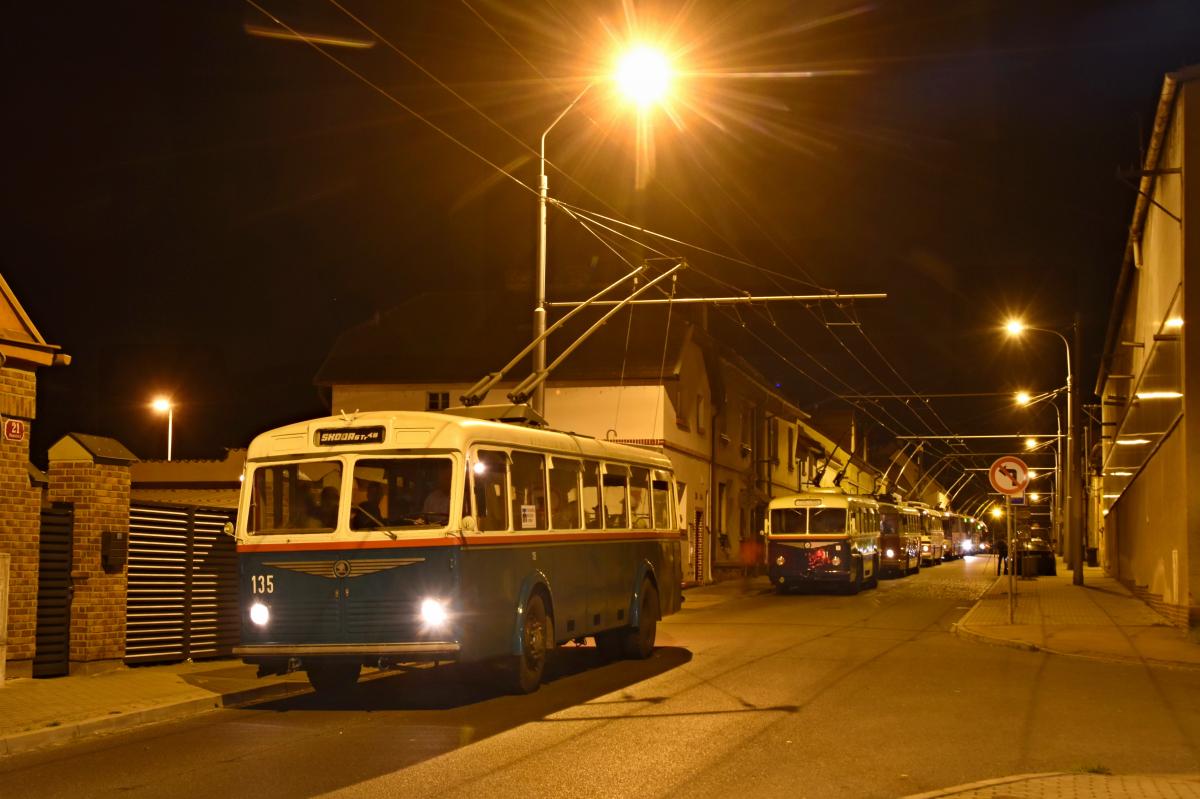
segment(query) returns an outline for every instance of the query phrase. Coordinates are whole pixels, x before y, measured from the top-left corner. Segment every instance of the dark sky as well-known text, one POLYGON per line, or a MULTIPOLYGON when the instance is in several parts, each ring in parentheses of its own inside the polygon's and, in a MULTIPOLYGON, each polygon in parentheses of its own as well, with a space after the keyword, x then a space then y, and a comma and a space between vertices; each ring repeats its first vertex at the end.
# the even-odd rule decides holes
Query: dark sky
MULTIPOLYGON (((270 426, 324 411, 311 379, 339 332, 422 291, 465 287, 531 292, 536 201, 533 195, 481 161, 486 158, 533 187, 537 173, 528 148, 631 28, 620 2, 344 1, 344 7, 377 31, 374 38, 327 0, 255 0, 266 9, 306 29, 377 39, 373 49, 330 52, 393 97, 389 100, 303 44, 247 36, 243 25, 268 22, 248 3, 199 3, 27 4, 10 12, 4 31, 9 135, 3 273, 47 339, 74 356, 72 367, 42 371, 33 458, 67 430, 116 436, 143 457, 162 457, 164 425, 145 405, 159 391, 178 397, 176 457, 211 457, 270 426), (485 113, 486 120, 420 72, 416 61, 485 113), (475 151, 474 156, 397 105, 407 105, 475 151)), ((730 290, 810 292, 813 284, 843 291, 888 292, 890 299, 825 311, 827 321, 862 320, 864 331, 819 325, 820 312, 777 306, 744 317, 752 333, 788 358, 758 354, 763 370, 810 406, 829 404, 829 390, 903 390, 873 347, 914 387, 923 391, 987 391, 1061 383, 1060 345, 1048 340, 1022 349, 1001 343, 994 326, 1013 310, 1049 326, 1083 313, 1086 352, 1078 383, 1091 387, 1135 195, 1116 175, 1138 165, 1164 72, 1200 61, 1200 7, 1192 0, 1061 2, 930 0, 867 3, 701 0, 687 3, 632 3, 640 30, 662 32, 689 72, 674 108, 677 123, 654 117, 654 172, 640 189, 632 116, 597 87, 550 136, 551 195, 756 265, 755 269, 677 245, 663 246, 694 264, 680 291, 706 295, 730 290), (777 73, 803 70, 837 73, 805 79, 735 78, 723 73, 777 73)), ((575 298, 621 273, 620 261, 575 223, 556 214, 550 229, 551 297, 575 298)), ((992 403, 942 407, 956 431, 1020 424, 992 403)))

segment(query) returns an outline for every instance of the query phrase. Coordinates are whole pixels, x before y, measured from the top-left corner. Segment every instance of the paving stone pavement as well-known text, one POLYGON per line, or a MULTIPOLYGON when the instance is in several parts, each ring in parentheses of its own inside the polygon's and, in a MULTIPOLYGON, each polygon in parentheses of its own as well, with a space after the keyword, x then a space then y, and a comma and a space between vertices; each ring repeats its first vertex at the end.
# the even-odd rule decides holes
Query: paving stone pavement
POLYGON ((1074 586, 1071 572, 1060 566, 1058 575, 1016 580, 1016 605, 1012 624, 1008 623, 1009 601, 1009 578, 1000 576, 991 588, 955 626, 955 632, 964 637, 1000 644, 1063 654, 1200 669, 1200 644, 1184 630, 1174 627, 1163 617, 1098 568, 1085 568, 1084 586, 1074 586))

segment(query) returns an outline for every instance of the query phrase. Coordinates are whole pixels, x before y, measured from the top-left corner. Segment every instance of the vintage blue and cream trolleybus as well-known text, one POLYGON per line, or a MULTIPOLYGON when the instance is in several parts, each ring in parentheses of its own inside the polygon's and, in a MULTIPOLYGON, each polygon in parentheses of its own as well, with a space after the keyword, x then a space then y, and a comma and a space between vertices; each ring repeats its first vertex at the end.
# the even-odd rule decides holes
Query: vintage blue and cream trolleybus
POLYGON ((354 684, 363 666, 383 667, 422 661, 487 662, 514 692, 534 691, 541 680, 548 651, 557 644, 593 636, 606 657, 648 658, 654 646, 658 619, 679 609, 681 580, 674 482, 669 461, 657 452, 571 434, 441 412, 371 412, 294 424, 261 434, 250 444, 236 530, 240 574, 241 642, 234 652, 266 674, 303 668, 317 691, 339 691, 354 684))
POLYGON ((863 588, 877 586, 880 566, 879 549, 880 525, 876 501, 870 497, 845 495, 836 490, 817 490, 775 498, 769 502, 766 533, 770 581, 780 593, 802 585, 821 584, 843 586, 854 594, 863 588))

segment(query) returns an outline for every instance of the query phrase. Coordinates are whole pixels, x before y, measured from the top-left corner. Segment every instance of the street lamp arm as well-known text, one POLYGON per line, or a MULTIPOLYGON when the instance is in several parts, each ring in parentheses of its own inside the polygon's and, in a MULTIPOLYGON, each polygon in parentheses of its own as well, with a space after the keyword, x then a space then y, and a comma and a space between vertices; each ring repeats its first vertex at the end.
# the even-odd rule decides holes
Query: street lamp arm
POLYGON ((540 139, 540 149, 541 173, 545 176, 545 148, 547 136, 553 129, 580 101, 590 90, 597 83, 593 80, 588 83, 575 97, 558 115, 542 133, 540 139))

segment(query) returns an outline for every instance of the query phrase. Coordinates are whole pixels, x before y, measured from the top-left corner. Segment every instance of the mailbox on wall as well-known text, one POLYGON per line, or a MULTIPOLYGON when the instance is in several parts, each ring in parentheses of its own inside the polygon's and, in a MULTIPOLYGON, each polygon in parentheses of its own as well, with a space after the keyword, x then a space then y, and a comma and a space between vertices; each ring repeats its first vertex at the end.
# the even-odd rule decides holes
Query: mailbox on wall
POLYGON ((107 573, 117 573, 123 570, 127 562, 128 542, 128 531, 104 530, 101 535, 101 547, 100 556, 102 569, 107 573))

